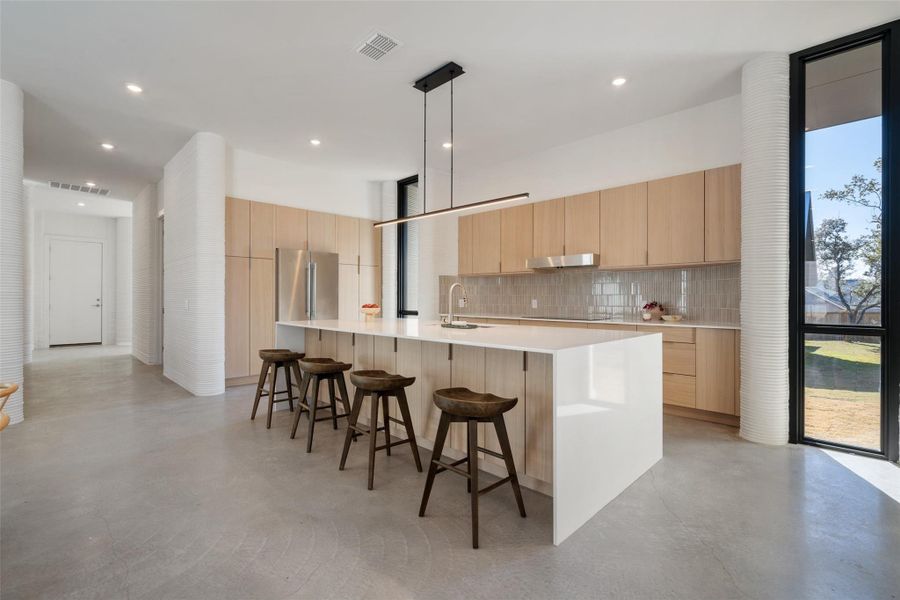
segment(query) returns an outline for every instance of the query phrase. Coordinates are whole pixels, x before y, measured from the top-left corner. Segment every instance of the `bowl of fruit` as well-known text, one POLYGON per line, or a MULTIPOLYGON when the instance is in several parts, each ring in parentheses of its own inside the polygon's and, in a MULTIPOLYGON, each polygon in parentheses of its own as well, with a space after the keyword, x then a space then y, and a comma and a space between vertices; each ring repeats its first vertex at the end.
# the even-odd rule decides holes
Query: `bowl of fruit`
POLYGON ((373 318, 379 314, 381 310, 380 306, 376 303, 368 303, 361 306, 361 312, 364 314, 367 321, 373 318))

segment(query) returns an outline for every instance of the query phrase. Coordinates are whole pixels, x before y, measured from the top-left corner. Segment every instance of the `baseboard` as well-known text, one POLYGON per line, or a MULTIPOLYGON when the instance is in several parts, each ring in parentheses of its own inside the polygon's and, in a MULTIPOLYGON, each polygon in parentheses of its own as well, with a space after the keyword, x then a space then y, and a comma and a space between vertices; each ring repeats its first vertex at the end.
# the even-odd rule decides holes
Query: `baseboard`
POLYGON ((689 418, 726 425, 734 427, 739 427, 740 423, 740 417, 738 416, 684 407, 663 404, 663 410, 664 414, 689 418))
POLYGON ((258 382, 259 376, 257 375, 252 375, 250 376, 239 377, 231 378, 225 378, 225 384, 226 388, 231 387, 255 384, 258 382))

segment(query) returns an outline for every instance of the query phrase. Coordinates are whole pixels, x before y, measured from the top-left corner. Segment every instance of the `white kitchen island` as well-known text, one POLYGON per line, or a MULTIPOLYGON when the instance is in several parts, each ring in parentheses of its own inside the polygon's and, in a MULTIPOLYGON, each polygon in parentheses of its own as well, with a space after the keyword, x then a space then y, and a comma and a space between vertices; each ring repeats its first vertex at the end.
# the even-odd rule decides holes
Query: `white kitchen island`
MULTIPOLYGON (((418 378, 408 394, 413 423, 420 446, 431 447, 439 414, 430 397, 435 388, 457 386, 520 398, 519 404, 505 415, 515 461, 522 485, 553 495, 553 542, 558 545, 662 458, 662 339, 659 333, 549 328, 535 326, 487 325, 468 330, 442 328, 439 323, 409 319, 376 319, 369 321, 324 320, 277 322, 276 346, 354 363, 354 370, 377 368, 418 378)), ((465 443, 462 428, 450 433, 446 455, 461 458, 465 443)), ((480 468, 500 476, 506 473, 498 460, 486 455, 479 461, 480 468)), ((494 432, 479 428, 480 446, 496 448, 494 432)))

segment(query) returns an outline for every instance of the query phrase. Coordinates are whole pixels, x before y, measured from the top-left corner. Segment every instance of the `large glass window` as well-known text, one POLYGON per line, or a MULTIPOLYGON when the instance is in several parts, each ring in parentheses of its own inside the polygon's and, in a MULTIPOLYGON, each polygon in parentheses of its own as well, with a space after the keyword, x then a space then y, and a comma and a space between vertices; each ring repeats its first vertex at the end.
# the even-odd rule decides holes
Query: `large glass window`
MULTIPOLYGON (((413 222, 398 224, 398 317, 418 316, 418 301, 419 222, 413 222)), ((398 218, 422 212, 421 202, 417 175, 398 182, 398 218)))

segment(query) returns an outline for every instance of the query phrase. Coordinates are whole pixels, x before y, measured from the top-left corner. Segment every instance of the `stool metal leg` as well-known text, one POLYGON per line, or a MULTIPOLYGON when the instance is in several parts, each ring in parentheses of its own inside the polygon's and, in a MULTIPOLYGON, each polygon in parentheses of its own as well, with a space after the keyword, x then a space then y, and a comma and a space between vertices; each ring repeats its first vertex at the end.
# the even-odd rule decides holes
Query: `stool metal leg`
POLYGON ((406 432, 410 445, 418 472, 422 472, 422 468, 419 455, 418 448, 412 423, 405 390, 401 388, 397 394, 398 407, 400 411, 404 424, 406 432))
MULTIPOLYGON (((298 410, 295 415, 291 434, 291 439, 294 439, 296 434, 300 418, 304 411, 303 405, 306 401, 307 392, 309 387, 311 375, 301 375, 298 400, 298 410)), ((295 367, 295 375, 299 375, 299 367, 295 367)), ((310 412, 307 408, 307 415, 308 417, 310 412)))
POLYGON ((471 491, 470 495, 471 501, 472 535, 472 547, 478 549, 478 493, 477 438, 477 420, 473 419, 467 420, 468 436, 468 465, 469 477, 471 484, 471 491))
POLYGON ((346 461, 351 443, 356 437, 355 428, 357 424, 359 414, 361 410, 364 393, 361 389, 357 389, 355 393, 352 409, 349 414, 348 421, 348 426, 340 463, 339 470, 344 470, 346 461))
POLYGON ((278 368, 278 363, 273 363, 274 367, 272 370, 268 400, 267 429, 271 429, 272 411, 273 413, 274 402, 278 368))
POLYGON ((314 429, 316 421, 316 415, 318 404, 320 379, 318 375, 310 375, 313 380, 313 391, 312 398, 309 405, 310 409, 307 448, 307 453, 311 452, 312 448, 314 429))
POLYGON ((371 403, 369 429, 369 452, 368 475, 368 489, 372 491, 374 482, 374 466, 377 436, 378 395, 377 393, 371 393, 371 403))
POLYGON ((437 430, 428 472, 419 513, 420 518, 424 516, 438 466, 437 463, 441 458, 443 449, 450 423, 450 417, 446 413, 442 412, 437 430))
POLYGON ((521 517, 526 517, 526 514, 513 457, 503 416, 499 415, 493 419, 498 439, 510 479, 511 484, 519 510, 521 517))
POLYGON ((338 430, 336 411, 336 405, 335 384, 334 380, 331 376, 328 380, 328 387, 332 421, 334 430, 338 430))
POLYGON ((384 435, 386 447, 386 453, 389 457, 391 454, 391 441, 390 430, 389 407, 389 396, 385 393, 381 393, 381 399, 383 416, 384 430, 384 435))
POLYGON ((264 360, 261 369, 251 415, 251 420, 254 420, 257 412, 258 406, 268 373, 270 363, 264 360))

